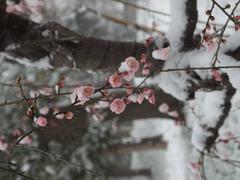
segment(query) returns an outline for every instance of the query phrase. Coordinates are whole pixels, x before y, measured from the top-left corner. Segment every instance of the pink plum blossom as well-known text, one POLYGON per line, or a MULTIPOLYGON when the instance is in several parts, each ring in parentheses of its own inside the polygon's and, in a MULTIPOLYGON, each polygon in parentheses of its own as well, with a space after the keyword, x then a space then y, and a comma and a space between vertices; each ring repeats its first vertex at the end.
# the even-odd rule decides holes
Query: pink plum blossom
POLYGON ((0 151, 6 151, 8 148, 8 143, 2 138, 0 138, 0 151))
POLYGON ((139 70, 139 66, 140 66, 138 61, 133 57, 129 57, 125 59, 125 62, 129 69, 129 71, 136 72, 139 70))
POLYGON ((70 96, 71 102, 76 104, 76 105, 80 105, 78 104, 82 105, 87 101, 88 101, 90 97, 94 94, 94 87, 90 86, 82 86, 75 88, 73 92, 70 96), (78 102, 76 103, 76 101, 80 101, 78 102))
POLYGON ((47 120, 45 117, 41 116, 39 116, 36 121, 36 123, 38 126, 45 127, 46 126, 48 121, 47 120))
POLYGON ((222 77, 219 70, 213 69, 212 72, 213 78, 217 81, 222 81, 222 77))
POLYGON ((124 100, 119 98, 115 98, 117 99, 114 99, 110 105, 110 110, 115 113, 118 114, 122 113, 125 109, 126 108, 126 104, 124 100))
POLYGON ((65 118, 69 120, 71 120, 73 118, 74 114, 71 112, 69 111, 65 113, 65 118))
POLYGON ((94 89, 95 91, 94 87, 90 86, 84 86, 84 89, 83 94, 86 98, 90 98, 94 93, 94 89))
POLYGON ((146 88, 143 90, 143 92, 145 99, 146 99, 150 102, 148 103, 155 104, 156 103, 155 98, 154 91, 152 89, 146 88))
POLYGON ((170 52, 170 48, 168 47, 165 48, 156 50, 155 49, 152 53, 153 58, 163 60, 167 60, 169 56, 170 52))
POLYGON ((119 68, 119 72, 129 72, 129 71, 133 72, 137 72, 139 69, 140 65, 138 61, 133 57, 129 57, 127 58, 126 58, 124 62, 122 62, 120 67, 119 68))
POLYGON ((110 85, 114 88, 120 87, 122 84, 122 77, 119 75, 112 75, 111 77, 110 75, 109 81, 110 85))

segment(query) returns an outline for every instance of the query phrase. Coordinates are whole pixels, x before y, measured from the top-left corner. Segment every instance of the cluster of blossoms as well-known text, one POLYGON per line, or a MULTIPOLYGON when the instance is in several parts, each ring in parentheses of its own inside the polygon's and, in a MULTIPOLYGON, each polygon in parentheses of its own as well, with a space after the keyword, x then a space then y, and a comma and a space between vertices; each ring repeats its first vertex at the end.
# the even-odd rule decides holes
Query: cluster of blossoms
MULTIPOLYGON (((151 64, 148 60, 147 58, 147 54, 143 53, 140 58, 140 62, 137 60, 133 57, 129 57, 125 59, 125 61, 121 63, 121 65, 118 70, 117 74, 113 75, 109 78, 109 82, 112 87, 114 88, 121 87, 123 84, 123 80, 127 81, 127 83, 134 77, 135 73, 139 70, 140 66, 140 63, 141 63, 143 67, 142 70, 142 74, 145 75, 149 75, 151 64)), ((142 92, 140 89, 136 89, 132 88, 129 84, 125 84, 128 86, 127 89, 127 95, 123 98, 122 99, 118 98, 114 99, 110 105, 110 110, 115 113, 118 114, 122 113, 125 109, 126 108, 126 104, 133 103, 137 103, 142 104, 142 103, 144 99, 148 100, 149 103, 154 104, 155 104, 155 99, 154 92, 153 90, 148 88, 144 88, 142 92)), ((153 58, 157 59, 166 60, 168 59, 170 51, 169 47, 166 48, 154 50, 152 54, 153 58)), ((148 47, 153 43, 154 39, 153 37, 149 37, 145 42, 145 47, 148 47)))
MULTIPOLYGON (((72 104, 77 105, 82 105, 86 103, 96 92, 100 92, 103 96, 103 101, 109 101, 107 106, 105 106, 107 103, 105 103, 104 108, 109 107, 111 111, 117 114, 120 114, 125 111, 127 104, 132 103, 137 103, 142 104, 145 98, 150 104, 155 104, 155 98, 153 89, 145 88, 142 90, 137 86, 136 88, 131 85, 130 82, 134 77, 137 72, 142 68, 142 74, 148 77, 150 71, 151 63, 148 59, 148 54, 142 53, 139 61, 134 57, 127 57, 121 64, 117 71, 107 79, 106 85, 99 89, 95 89, 92 85, 85 86, 81 85, 74 89, 70 97, 72 104), (125 89, 126 93, 123 97, 119 98, 110 97, 109 89, 125 89)), ((153 57, 156 59, 166 60, 169 56, 170 48, 169 47, 160 49, 153 51, 153 57)), ((149 37, 146 41, 144 45, 148 48, 154 41, 153 37, 149 37)), ((94 113, 98 112, 98 108, 92 106, 87 108, 88 112, 94 113)), ((101 120, 101 117, 96 117, 96 119, 101 120)))

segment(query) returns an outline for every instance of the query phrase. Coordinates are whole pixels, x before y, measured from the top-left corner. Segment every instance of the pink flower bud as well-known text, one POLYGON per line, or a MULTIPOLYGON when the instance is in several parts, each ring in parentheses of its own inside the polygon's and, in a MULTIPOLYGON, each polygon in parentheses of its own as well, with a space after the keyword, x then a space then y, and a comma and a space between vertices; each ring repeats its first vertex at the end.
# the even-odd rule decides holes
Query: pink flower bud
POLYGON ((125 109, 126 108, 126 104, 124 100, 119 98, 115 98, 117 99, 114 99, 110 105, 110 110, 115 113, 118 114, 122 113, 125 109))
POLYGON ((26 111, 27 116, 31 117, 33 114, 32 110, 29 108, 28 107, 27 113, 26 111))
POLYGON ((121 86, 122 84, 122 77, 119 75, 112 75, 111 77, 110 75, 109 82, 113 88, 116 88, 121 86))
POLYGON ((73 117, 73 113, 69 111, 65 114, 65 118, 69 120, 71 120, 73 117))
POLYGON ((45 117, 41 116, 39 116, 36 121, 37 125, 43 127, 45 127, 47 124, 47 119, 45 117))

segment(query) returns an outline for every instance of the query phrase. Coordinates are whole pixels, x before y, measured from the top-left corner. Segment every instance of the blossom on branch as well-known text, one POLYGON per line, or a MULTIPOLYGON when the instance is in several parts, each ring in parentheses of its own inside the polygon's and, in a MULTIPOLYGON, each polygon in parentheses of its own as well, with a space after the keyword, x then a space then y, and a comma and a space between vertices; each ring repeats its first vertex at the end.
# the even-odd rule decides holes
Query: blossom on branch
POLYGON ((36 119, 36 123, 38 126, 45 127, 46 126, 48 121, 47 120, 45 117, 41 116, 40 116, 36 119))
POLYGON ((70 96, 71 102, 76 105, 82 105, 87 101, 88 101, 90 97, 94 94, 94 89, 95 91, 94 87, 90 86, 81 86, 76 88, 75 88, 73 92, 70 96))
POLYGON ((119 75, 112 75, 111 77, 110 75, 109 81, 110 85, 114 88, 120 87, 122 84, 122 77, 119 75))
POLYGON ((115 98, 117 99, 114 99, 110 105, 110 110, 115 113, 118 114, 122 114, 120 113, 124 112, 125 108, 126 108, 126 104, 124 100, 119 98, 115 98))
POLYGON ((154 59, 167 60, 169 57, 170 52, 170 48, 168 47, 165 48, 156 50, 155 49, 152 53, 152 55, 154 59))

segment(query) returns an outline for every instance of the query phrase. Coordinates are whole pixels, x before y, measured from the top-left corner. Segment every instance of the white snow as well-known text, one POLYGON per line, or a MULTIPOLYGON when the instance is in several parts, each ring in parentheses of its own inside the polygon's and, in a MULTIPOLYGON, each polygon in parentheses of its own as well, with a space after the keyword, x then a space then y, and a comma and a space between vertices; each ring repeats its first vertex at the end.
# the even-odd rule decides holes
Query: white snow
MULTIPOLYGON (((156 136, 163 135, 164 140, 168 143, 166 151, 160 149, 158 150, 151 150, 143 152, 134 152, 132 155, 132 169, 147 168, 151 168, 152 172, 152 180, 166 179, 171 180, 186 180, 188 176, 188 170, 187 166, 189 161, 188 158, 188 154, 190 149, 189 138, 188 132, 184 128, 180 126, 175 126, 174 122, 167 119, 153 119, 149 120, 139 120, 134 122, 133 128, 131 133, 133 138, 137 139, 147 137, 152 137, 156 136)), ((138 177, 136 178, 132 180, 146 180, 143 178, 138 177)))
POLYGON ((6 53, 2 53, 4 56, 10 60, 17 62, 20 64, 30 67, 34 67, 40 69, 50 69, 54 68, 50 65, 49 61, 50 61, 49 57, 47 57, 47 56, 40 59, 34 62, 33 62, 26 58, 19 58, 13 57, 9 55, 6 53))
POLYGON ((179 50, 180 47, 181 49, 182 43, 182 37, 186 27, 187 22, 186 15, 186 0, 170 0, 170 6, 171 18, 169 30, 166 32, 166 36, 170 43, 171 48, 175 51, 179 50))

